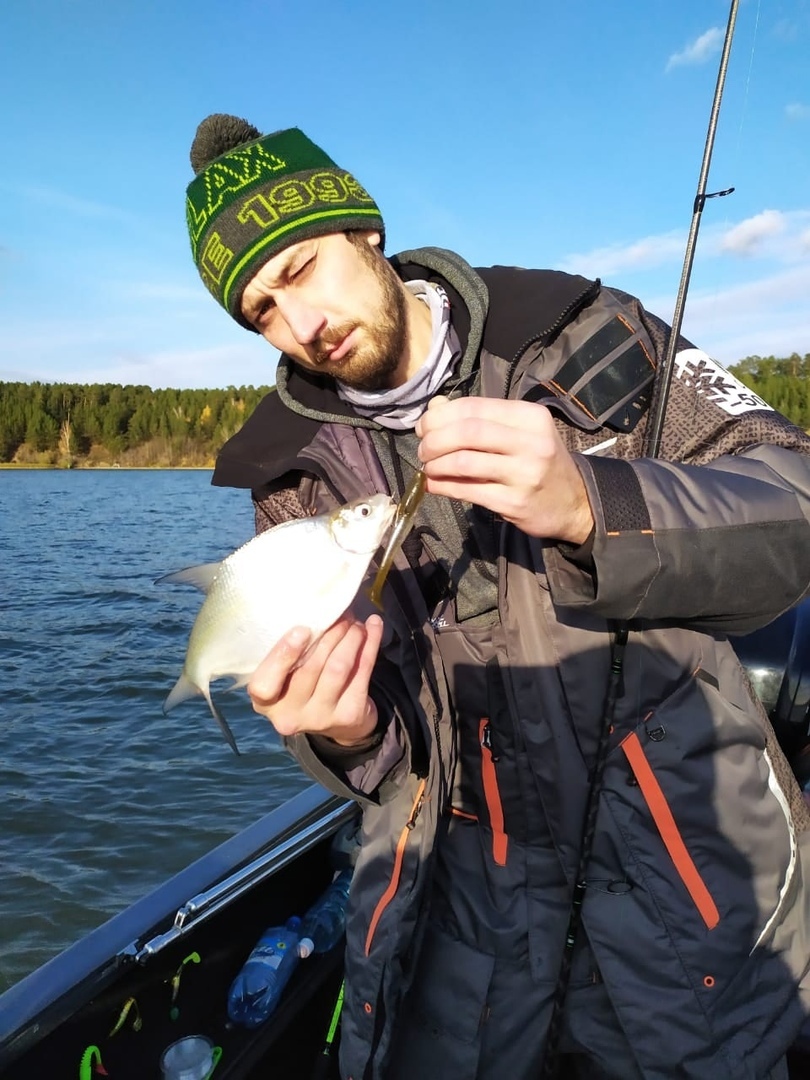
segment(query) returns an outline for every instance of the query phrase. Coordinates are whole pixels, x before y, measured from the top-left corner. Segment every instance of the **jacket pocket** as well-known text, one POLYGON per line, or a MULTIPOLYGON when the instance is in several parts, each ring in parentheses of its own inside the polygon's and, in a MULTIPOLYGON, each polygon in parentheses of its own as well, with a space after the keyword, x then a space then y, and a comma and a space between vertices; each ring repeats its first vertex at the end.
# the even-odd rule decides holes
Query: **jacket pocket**
POLYGON ((502 866, 506 864, 508 838, 505 829, 504 814, 496 767, 497 756, 492 739, 492 727, 488 718, 482 718, 479 722, 479 740, 481 752, 481 767, 482 783, 492 836, 492 852, 495 863, 502 866))
POLYGON ((422 806, 427 781, 423 779, 419 784, 409 817, 400 835, 396 846, 393 867, 388 885, 378 901, 372 914, 365 942, 365 955, 369 956, 377 927, 385 911, 396 896, 400 881, 407 842, 414 828, 422 806))
POLYGON ((435 926, 429 924, 421 950, 414 980, 399 1015, 391 1057, 391 1066, 385 1075, 391 1080, 412 1080, 417 1077, 440 1077, 444 1080, 468 1080, 476 1075, 479 1062, 481 1031, 486 1013, 486 1002, 495 962, 495 957, 479 951, 454 938, 435 926))
POLYGON ((690 896, 706 926, 710 930, 714 929, 720 921, 720 914, 714 901, 684 842, 665 795, 645 754, 637 734, 633 731, 622 741, 621 746, 631 768, 648 809, 677 873, 690 896))

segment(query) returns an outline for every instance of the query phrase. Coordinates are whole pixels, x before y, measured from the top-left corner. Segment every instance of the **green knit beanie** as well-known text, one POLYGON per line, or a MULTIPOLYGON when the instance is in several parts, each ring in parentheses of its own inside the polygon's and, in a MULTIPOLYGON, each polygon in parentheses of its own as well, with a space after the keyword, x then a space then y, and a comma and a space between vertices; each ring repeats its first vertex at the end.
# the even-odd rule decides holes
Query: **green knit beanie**
POLYGON ((253 329, 241 315, 241 300, 245 286, 269 259, 291 245, 306 238, 351 230, 375 230, 384 235, 384 226, 380 211, 365 189, 298 129, 288 129, 264 136, 254 127, 238 117, 215 113, 200 123, 191 150, 191 163, 196 175, 187 190, 187 219, 194 261, 204 282, 217 301, 243 326, 253 329))

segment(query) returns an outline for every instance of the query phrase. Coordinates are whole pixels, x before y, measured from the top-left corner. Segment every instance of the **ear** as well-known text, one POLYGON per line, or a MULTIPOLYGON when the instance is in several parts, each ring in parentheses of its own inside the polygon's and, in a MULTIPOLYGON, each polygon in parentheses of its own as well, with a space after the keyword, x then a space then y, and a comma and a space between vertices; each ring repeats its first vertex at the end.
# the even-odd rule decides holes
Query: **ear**
POLYGON ((365 238, 370 245, 373 246, 379 247, 381 240, 381 235, 379 231, 372 231, 365 234, 365 238))

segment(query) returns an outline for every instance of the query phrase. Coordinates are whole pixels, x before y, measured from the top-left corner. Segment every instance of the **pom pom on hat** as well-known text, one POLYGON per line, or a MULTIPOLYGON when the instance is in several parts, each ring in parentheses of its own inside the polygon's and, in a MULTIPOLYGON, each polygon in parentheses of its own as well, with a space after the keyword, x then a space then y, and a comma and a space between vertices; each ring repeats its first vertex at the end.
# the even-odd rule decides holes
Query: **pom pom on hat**
POLYGON ((262 137, 262 133, 254 126, 244 119, 226 114, 211 114, 199 124, 190 151, 191 164, 196 176, 214 160, 243 144, 262 137))

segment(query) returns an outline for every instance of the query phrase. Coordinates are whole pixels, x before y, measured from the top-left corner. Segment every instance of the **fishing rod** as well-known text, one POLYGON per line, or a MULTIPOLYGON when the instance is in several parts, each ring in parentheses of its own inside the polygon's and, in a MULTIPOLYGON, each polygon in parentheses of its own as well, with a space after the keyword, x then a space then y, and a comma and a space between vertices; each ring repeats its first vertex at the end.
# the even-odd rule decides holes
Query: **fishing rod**
MULTIPOLYGON (((622 672, 628 630, 627 623, 613 623, 610 628, 612 636, 610 670, 596 752, 590 774, 579 852, 568 923, 541 1069, 543 1080, 552 1080, 557 1076, 564 1007, 570 981, 572 961, 582 922, 582 911, 587 888, 587 871, 591 858, 610 735, 613 727, 616 706, 621 694, 622 672)), ((651 414, 645 439, 644 456, 656 459, 659 453, 663 426, 697 240, 701 215, 707 199, 731 194, 734 188, 707 194, 708 175, 736 19, 740 0, 732 0, 729 14, 713 100, 681 278, 664 357, 654 384, 651 414)))
POLYGON ((686 246, 682 272, 664 358, 656 376, 643 456, 655 459, 659 455, 663 428, 688 289, 690 282, 702 212, 707 199, 726 196, 735 191, 734 187, 707 194, 708 178, 720 109, 739 4, 739 0, 732 0, 718 72, 696 195, 694 200, 691 224, 686 246))

